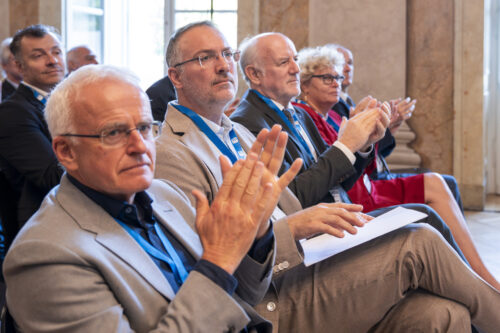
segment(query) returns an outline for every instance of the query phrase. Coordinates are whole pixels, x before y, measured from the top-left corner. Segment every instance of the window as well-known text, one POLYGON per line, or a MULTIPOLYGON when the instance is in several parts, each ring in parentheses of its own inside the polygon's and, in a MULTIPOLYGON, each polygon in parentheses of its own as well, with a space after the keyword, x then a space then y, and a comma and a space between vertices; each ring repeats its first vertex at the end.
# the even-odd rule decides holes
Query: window
POLYGON ((170 8, 173 8, 169 18, 175 23, 171 27, 171 33, 177 29, 191 22, 206 20, 210 20, 214 22, 227 38, 229 43, 232 47, 236 48, 237 44, 237 0, 166 0, 170 2, 170 8))
POLYGON ((178 28, 188 23, 203 20, 212 20, 225 35, 232 47, 237 47, 237 0, 126 0, 122 1, 110 0, 65 0, 65 11, 63 28, 65 44, 68 50, 77 45, 86 44, 97 54, 98 62, 127 68, 140 77, 142 88, 147 88, 166 74, 165 51, 170 35, 178 28))
POLYGON ((104 38, 103 34, 104 14, 103 0, 67 0, 66 5, 66 12, 65 33, 63 37, 68 50, 75 46, 84 44, 89 46, 95 53, 99 61, 102 62, 103 56, 103 48, 104 38))

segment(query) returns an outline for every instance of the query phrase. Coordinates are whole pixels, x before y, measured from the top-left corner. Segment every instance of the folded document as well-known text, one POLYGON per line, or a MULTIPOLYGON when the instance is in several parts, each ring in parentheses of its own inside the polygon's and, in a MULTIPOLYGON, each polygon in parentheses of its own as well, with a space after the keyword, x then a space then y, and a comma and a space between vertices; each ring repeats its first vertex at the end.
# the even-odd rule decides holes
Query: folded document
POLYGON ((358 233, 354 235, 344 232, 344 238, 339 238, 326 234, 322 234, 306 240, 302 240, 301 244, 304 251, 304 264, 308 266, 316 263, 334 255, 361 244, 409 224, 425 218, 427 214, 401 207, 397 207, 388 212, 381 215, 375 218, 360 228, 357 228, 358 233))

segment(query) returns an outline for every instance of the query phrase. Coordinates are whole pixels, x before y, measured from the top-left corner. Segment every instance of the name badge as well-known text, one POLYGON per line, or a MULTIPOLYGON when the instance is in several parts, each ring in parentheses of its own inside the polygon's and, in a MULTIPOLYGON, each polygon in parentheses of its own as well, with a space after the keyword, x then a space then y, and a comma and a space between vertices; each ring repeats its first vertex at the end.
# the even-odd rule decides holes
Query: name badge
POLYGON ((370 195, 372 191, 372 185, 369 177, 366 173, 363 175, 363 179, 364 185, 367 190, 370 195))
POLYGON ((332 189, 331 188, 330 193, 333 197, 335 202, 343 202, 341 197, 339 189, 336 187, 332 189))

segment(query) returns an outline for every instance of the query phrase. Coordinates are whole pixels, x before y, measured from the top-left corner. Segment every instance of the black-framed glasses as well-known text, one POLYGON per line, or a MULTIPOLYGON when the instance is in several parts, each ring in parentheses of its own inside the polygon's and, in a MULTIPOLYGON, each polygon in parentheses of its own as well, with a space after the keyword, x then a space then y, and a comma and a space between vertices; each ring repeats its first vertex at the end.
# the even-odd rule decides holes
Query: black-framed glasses
POLYGON ((333 80, 337 81, 340 85, 345 78, 345 76, 341 75, 334 75, 336 76, 329 74, 324 74, 322 75, 312 75, 312 78, 321 78, 324 84, 326 85, 330 85, 335 81, 333 80))
MULTIPOLYGON (((207 67, 213 65, 218 57, 219 59, 219 54, 216 52, 203 52, 203 53, 191 59, 175 64, 173 67, 177 67, 185 64, 190 62, 197 61, 202 68, 207 67)), ((240 58, 240 51, 236 51, 229 49, 220 52, 220 56, 228 63, 234 62, 238 62, 240 58)))
POLYGON ((152 139, 156 139, 161 133, 161 121, 154 121, 150 122, 141 123, 134 128, 127 128, 123 126, 118 126, 102 130, 99 134, 94 135, 80 134, 71 134, 69 133, 63 134, 60 136, 73 137, 96 138, 100 139, 103 144, 109 146, 122 146, 127 144, 130 135, 132 131, 137 130, 141 135, 143 139, 147 140, 152 139))

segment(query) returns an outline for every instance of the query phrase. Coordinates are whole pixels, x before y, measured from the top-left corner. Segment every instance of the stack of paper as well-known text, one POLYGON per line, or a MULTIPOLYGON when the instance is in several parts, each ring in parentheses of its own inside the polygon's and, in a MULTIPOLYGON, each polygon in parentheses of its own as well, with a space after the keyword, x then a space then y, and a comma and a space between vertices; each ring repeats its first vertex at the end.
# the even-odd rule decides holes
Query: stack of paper
POLYGON ((390 211, 373 219, 362 227, 357 229, 358 233, 354 235, 344 232, 345 236, 341 239, 331 235, 323 234, 306 240, 300 241, 304 251, 304 264, 307 266, 314 264, 329 257, 363 243, 402 227, 409 224, 425 218, 427 214, 401 207, 398 207, 390 211))

